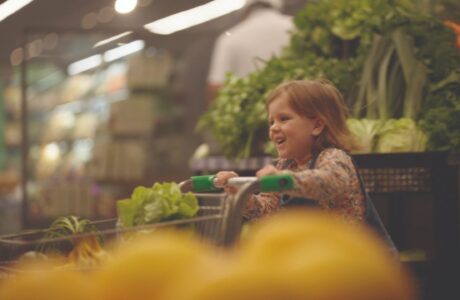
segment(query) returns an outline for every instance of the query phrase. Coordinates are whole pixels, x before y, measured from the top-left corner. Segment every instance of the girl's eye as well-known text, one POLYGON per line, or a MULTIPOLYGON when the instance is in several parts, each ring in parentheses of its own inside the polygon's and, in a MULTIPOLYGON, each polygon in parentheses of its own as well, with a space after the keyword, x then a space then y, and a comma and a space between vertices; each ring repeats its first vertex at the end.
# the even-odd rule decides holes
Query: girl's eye
POLYGON ((274 123, 275 125, 275 121, 279 123, 282 123, 287 121, 291 119, 291 117, 287 115, 281 115, 283 116, 278 116, 274 118, 269 120, 269 122, 268 122, 271 127, 274 123))
POLYGON ((280 121, 286 121, 290 119, 288 116, 281 116, 280 119, 280 121))

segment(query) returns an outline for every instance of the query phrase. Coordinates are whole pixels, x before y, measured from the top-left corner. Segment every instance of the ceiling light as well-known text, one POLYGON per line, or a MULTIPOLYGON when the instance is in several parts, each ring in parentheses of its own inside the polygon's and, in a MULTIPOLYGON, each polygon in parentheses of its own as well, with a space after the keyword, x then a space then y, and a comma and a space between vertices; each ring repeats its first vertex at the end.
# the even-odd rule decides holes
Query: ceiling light
POLYGON ((99 47, 106 44, 110 43, 116 40, 131 34, 133 32, 131 31, 126 31, 126 32, 116 35, 106 39, 100 41, 96 43, 93 47, 94 48, 99 47))
POLYGON ((75 75, 82 72, 92 69, 98 66, 102 63, 102 57, 99 53, 98 55, 94 55, 84 59, 75 62, 69 65, 67 69, 69 75, 75 75))
POLYGON ((129 13, 129 12, 133 11, 137 4, 137 0, 117 0, 115 3, 115 9, 118 13, 123 14, 129 13))
POLYGON ((48 161, 53 161, 57 160, 60 156, 60 150, 57 144, 55 143, 49 143, 44 147, 43 152, 44 159, 48 161))
POLYGON ((1 21, 22 8, 33 1, 34 0, 8 0, 0 4, 0 21, 1 21))
POLYGON ((97 67, 102 64, 103 61, 110 62, 120 58, 134 53, 143 49, 145 45, 144 41, 140 40, 136 40, 127 44, 106 51, 103 55, 99 54, 88 57, 70 64, 67 69, 68 75, 75 75, 80 73, 97 67))
POLYGON ((109 50, 104 53, 104 61, 109 62, 134 53, 143 49, 145 45, 144 41, 140 40, 136 40, 136 41, 131 42, 122 46, 109 50))
POLYGON ((155 21, 148 24, 144 25, 145 28, 153 33, 166 35, 206 22, 242 8, 247 0, 215 0, 193 8, 155 21))

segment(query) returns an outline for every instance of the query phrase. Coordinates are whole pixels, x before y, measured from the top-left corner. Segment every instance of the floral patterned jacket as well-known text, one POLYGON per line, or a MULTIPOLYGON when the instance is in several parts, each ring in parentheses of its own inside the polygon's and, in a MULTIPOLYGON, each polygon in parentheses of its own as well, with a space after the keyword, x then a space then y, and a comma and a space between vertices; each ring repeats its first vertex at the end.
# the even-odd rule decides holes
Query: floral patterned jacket
POLYGON ((310 168, 311 160, 306 166, 298 166, 294 161, 283 159, 277 160, 276 167, 284 172, 293 176, 295 184, 295 188, 291 191, 280 193, 262 193, 252 196, 248 201, 243 216, 247 219, 255 219, 278 211, 282 206, 281 198, 285 195, 292 197, 309 199, 315 202, 320 208, 338 213, 343 216, 346 220, 353 221, 363 221, 365 212, 365 200, 355 168, 350 156, 342 150, 335 148, 327 148, 318 155, 314 168, 310 168))

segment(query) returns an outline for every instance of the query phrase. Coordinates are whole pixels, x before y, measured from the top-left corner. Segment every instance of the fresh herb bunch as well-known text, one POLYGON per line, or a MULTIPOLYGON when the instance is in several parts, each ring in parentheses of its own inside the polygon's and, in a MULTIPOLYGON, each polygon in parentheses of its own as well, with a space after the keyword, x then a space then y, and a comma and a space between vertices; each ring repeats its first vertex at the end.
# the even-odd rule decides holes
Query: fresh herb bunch
POLYGON ((452 76, 452 80, 441 88, 430 92, 427 98, 427 109, 423 114, 420 123, 422 129, 426 131, 429 136, 428 145, 428 150, 448 150, 454 152, 460 152, 460 72, 452 76))

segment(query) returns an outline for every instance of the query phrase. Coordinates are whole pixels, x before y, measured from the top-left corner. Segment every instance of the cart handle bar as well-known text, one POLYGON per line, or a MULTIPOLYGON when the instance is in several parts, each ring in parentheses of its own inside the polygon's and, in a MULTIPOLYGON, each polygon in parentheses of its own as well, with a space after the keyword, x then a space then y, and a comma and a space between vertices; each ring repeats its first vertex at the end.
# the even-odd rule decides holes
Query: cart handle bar
MULTIPOLYGON (((294 181, 291 175, 284 174, 282 175, 274 175, 264 176, 259 178, 255 177, 234 177, 229 179, 227 184, 233 186, 240 186, 247 183, 259 182, 260 188, 259 187, 260 192, 279 192, 293 189, 294 185, 294 181)), ((215 186, 214 182, 216 175, 205 175, 201 176, 191 176, 192 188, 193 192, 205 192, 216 191, 221 190, 215 186)))

